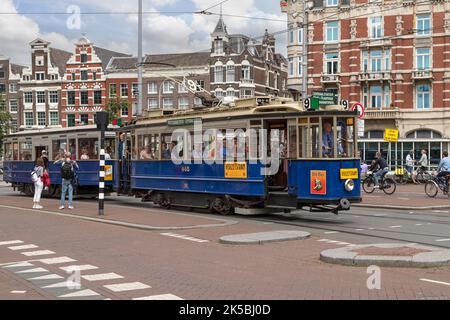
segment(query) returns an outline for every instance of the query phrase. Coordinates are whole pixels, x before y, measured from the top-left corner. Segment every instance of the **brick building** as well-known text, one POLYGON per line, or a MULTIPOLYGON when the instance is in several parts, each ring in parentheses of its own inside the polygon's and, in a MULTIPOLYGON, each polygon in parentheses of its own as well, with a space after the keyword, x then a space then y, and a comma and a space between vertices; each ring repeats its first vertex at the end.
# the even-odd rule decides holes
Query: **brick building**
POLYGON ((65 51, 50 47, 50 43, 41 39, 36 39, 30 43, 31 51, 31 66, 23 69, 22 70, 20 81, 18 81, 19 91, 19 128, 23 130, 30 129, 38 129, 48 127, 60 127, 61 83, 65 68, 66 62, 71 54, 65 51))
POLYGON ((112 57, 125 57, 129 55, 112 51, 94 46, 84 35, 75 45, 75 51, 67 62, 62 84, 61 122, 63 127, 69 127, 79 125, 83 125, 94 124, 94 117, 96 112, 104 110, 106 103, 106 78, 104 71, 112 57))
POLYGON ((307 38, 308 70, 308 91, 310 95, 313 90, 324 90, 336 92, 340 98, 362 103, 366 107, 365 126, 365 137, 361 140, 360 147, 364 159, 371 160, 377 150, 392 150, 388 156, 391 163, 401 163, 410 149, 415 149, 417 158, 421 148, 429 149, 432 166, 438 162, 443 149, 448 150, 450 141, 450 1, 380 0, 313 0, 308 11, 308 31, 304 38, 301 29, 303 18, 303 1, 281 1, 282 9, 288 16, 288 43, 289 75, 288 86, 292 91, 301 89, 302 41, 307 38), (391 144, 383 141, 383 132, 384 128, 399 128, 400 142, 391 144))

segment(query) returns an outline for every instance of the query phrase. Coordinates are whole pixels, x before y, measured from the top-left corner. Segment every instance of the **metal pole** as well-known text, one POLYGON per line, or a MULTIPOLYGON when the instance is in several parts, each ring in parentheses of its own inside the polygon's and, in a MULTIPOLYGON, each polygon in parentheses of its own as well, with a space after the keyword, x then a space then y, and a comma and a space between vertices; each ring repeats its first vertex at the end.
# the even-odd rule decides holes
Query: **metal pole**
POLYGON ((138 103, 136 113, 137 117, 142 115, 143 103, 143 94, 142 90, 143 84, 143 77, 142 72, 143 74, 142 54, 143 56, 142 50, 142 40, 143 34, 142 36, 143 31, 142 28, 143 20, 142 22, 143 8, 143 2, 142 0, 138 0, 139 4, 138 25, 138 103))
POLYGON ((307 4, 308 0, 304 0, 303 3, 303 12, 302 31, 303 35, 302 62, 303 67, 302 78, 302 100, 306 99, 308 94, 307 86, 308 84, 308 75, 307 77, 308 69, 308 56, 307 52, 308 38, 308 33, 307 35, 308 30, 307 25, 308 27, 308 19, 307 8, 308 8, 307 4))
POLYGON ((101 130, 100 145, 100 157, 99 184, 99 215, 102 216, 104 215, 104 193, 105 181, 105 152, 104 148, 105 140, 105 126, 102 126, 101 130))

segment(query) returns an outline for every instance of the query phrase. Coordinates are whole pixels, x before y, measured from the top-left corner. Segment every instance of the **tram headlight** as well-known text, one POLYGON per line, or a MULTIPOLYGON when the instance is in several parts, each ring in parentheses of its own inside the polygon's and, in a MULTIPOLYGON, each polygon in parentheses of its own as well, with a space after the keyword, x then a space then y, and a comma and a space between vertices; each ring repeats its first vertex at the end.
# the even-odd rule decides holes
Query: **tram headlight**
POLYGON ((348 179, 347 181, 346 179, 345 186, 345 190, 349 192, 353 191, 355 187, 355 183, 354 180, 350 179, 348 179))

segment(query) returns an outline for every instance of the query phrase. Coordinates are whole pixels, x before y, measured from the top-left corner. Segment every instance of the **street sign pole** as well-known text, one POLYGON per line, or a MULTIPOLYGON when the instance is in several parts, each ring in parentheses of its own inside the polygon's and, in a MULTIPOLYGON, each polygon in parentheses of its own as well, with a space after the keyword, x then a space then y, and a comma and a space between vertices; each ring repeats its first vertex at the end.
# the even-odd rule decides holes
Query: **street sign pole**
POLYGON ((104 199, 105 177, 105 131, 108 125, 109 121, 108 113, 104 111, 97 113, 97 128, 100 129, 100 146, 99 169, 99 195, 98 197, 99 201, 99 205, 98 210, 100 216, 104 216, 104 199))

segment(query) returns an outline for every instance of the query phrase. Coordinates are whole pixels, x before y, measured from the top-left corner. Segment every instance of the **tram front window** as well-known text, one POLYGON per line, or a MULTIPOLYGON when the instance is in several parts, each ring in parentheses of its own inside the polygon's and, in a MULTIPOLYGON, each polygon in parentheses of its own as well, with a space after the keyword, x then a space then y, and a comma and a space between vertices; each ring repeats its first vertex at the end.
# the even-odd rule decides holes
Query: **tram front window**
POLYGON ((327 158, 334 158, 335 134, 334 136, 333 125, 333 118, 325 118, 323 119, 322 120, 322 157, 327 158))
POLYGON ((79 145, 78 146, 79 159, 82 160, 94 160, 98 159, 98 139, 96 138, 82 138, 78 140, 79 145))
POLYGON ((67 150, 67 141, 64 139, 60 139, 58 140, 53 140, 52 143, 52 147, 53 161, 59 160, 64 158, 64 155, 67 150))

